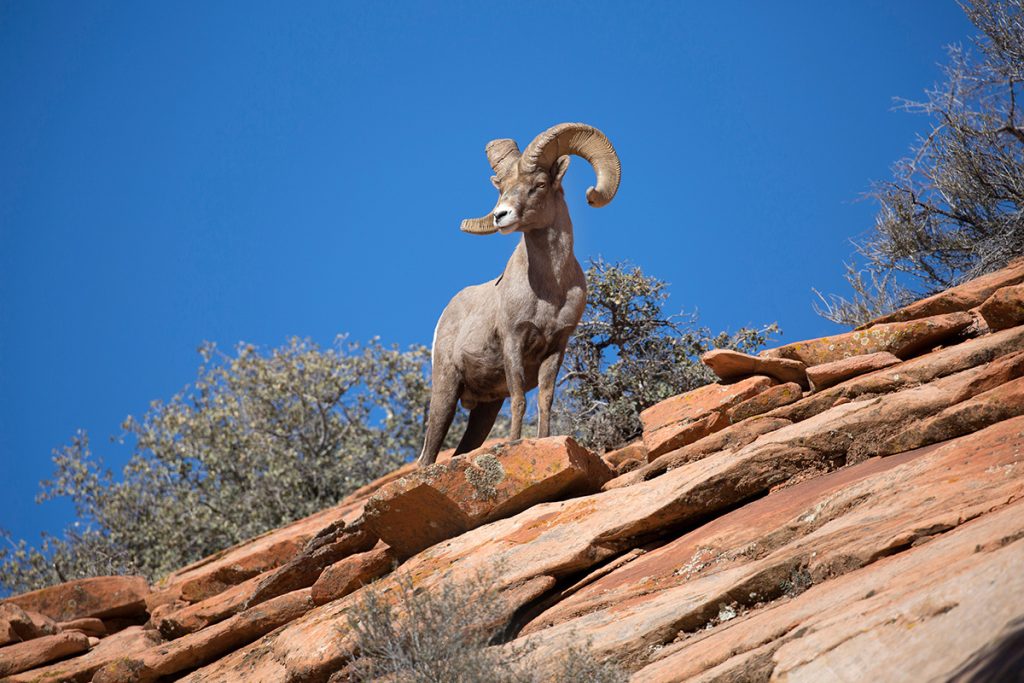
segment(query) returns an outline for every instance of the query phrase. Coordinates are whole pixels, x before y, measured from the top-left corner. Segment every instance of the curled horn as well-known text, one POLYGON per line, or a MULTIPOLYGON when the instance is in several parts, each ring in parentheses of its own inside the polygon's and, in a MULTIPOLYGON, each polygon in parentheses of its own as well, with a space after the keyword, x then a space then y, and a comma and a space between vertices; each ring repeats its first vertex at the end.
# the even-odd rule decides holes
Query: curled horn
POLYGON ((511 139, 497 139, 488 143, 486 147, 486 152, 491 166, 499 180, 504 179, 514 168, 520 157, 520 151, 515 141, 511 139))
MULTIPOLYGON (((511 139, 496 139, 488 143, 486 147, 487 156, 494 173, 500 181, 507 177, 514 169, 520 158, 520 151, 515 141, 511 139)), ((494 225, 492 214, 483 217, 463 220, 460 227, 462 231, 473 234, 490 234, 498 231, 494 225)))
POLYGON ((621 175, 620 161, 612 145, 602 132, 591 126, 579 123, 563 123, 550 128, 536 137, 526 148, 519 160, 521 170, 531 172, 541 168, 550 169, 557 159, 564 155, 575 154, 585 159, 594 167, 597 178, 596 186, 588 188, 586 195, 588 203, 595 207, 602 207, 610 202, 618 189, 621 175))

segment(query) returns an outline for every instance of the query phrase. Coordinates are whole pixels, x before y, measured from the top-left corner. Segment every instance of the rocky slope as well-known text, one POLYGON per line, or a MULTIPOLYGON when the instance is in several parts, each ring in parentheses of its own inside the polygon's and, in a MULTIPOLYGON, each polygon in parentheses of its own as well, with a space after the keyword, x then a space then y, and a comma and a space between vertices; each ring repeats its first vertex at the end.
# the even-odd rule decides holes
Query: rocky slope
POLYGON ((529 644, 530 665, 541 672, 571 646, 587 641, 594 657, 617 660, 638 681, 1019 680, 1024 654, 1024 260, 1004 270, 927 299, 854 332, 789 345, 754 356, 716 350, 704 359, 722 381, 667 400, 643 412, 644 439, 600 458, 565 437, 496 444, 418 471, 408 466, 350 495, 341 504, 181 569, 154 587, 135 577, 99 577, 13 597, 0 604, 0 677, 8 681, 341 681, 355 653, 347 615, 370 580, 385 591, 403 581, 427 591, 486 575, 497 591, 512 639, 497 649, 529 644))

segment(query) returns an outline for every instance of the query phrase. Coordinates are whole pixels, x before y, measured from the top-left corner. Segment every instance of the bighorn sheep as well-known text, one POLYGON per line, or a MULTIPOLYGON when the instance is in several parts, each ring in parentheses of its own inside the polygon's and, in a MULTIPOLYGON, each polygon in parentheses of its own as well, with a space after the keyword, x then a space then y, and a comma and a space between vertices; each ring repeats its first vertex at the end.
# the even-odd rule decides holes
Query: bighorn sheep
POLYGON ((500 193, 497 205, 487 217, 463 220, 461 230, 474 234, 522 232, 522 237, 500 278, 461 290, 446 306, 436 326, 432 348, 432 389, 425 438, 419 464, 433 464, 453 418, 458 400, 470 411, 468 426, 456 450, 456 455, 478 448, 487 437, 506 396, 511 398, 511 439, 520 439, 525 408, 525 393, 539 385, 538 437, 548 437, 555 380, 569 339, 583 313, 586 302, 586 280, 574 255, 572 226, 561 183, 572 153, 582 157, 593 165, 598 180, 585 193, 590 206, 603 207, 613 199, 620 181, 620 165, 616 152, 603 133, 586 124, 566 123, 552 127, 535 138, 521 154, 513 139, 493 140, 485 149, 495 175, 490 179, 500 193))

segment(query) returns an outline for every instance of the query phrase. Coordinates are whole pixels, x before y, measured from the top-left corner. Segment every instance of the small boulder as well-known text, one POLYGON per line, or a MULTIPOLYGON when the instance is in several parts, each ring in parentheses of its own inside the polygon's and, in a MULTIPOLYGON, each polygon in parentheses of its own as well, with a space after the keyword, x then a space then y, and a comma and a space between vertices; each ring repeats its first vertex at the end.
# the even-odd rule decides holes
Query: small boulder
POLYGON ((65 631, 80 631, 88 636, 103 637, 107 635, 107 630, 106 626, 102 620, 92 617, 88 617, 65 622, 58 623, 60 630, 65 631))
POLYGON ((794 382, 804 387, 807 386, 804 362, 784 358, 765 358, 727 349, 716 349, 705 353, 700 360, 724 381, 733 381, 755 375, 765 375, 784 383, 794 382))
POLYGON ((803 392, 799 383, 790 382, 772 387, 729 409, 728 414, 730 422, 734 424, 749 418, 768 412, 777 408, 794 402, 802 398, 803 392))
POLYGON ((648 452, 648 459, 652 460, 663 454, 694 442, 729 425, 728 409, 766 390, 775 384, 774 380, 765 376, 754 376, 730 385, 712 384, 667 399, 644 410, 640 416, 644 429, 643 440, 648 452))
POLYGON ((931 348, 961 332, 973 324, 974 317, 968 312, 957 312, 915 320, 875 325, 867 329, 838 335, 803 341, 760 352, 761 358, 785 358, 802 361, 809 366, 819 365, 850 357, 886 351, 904 360, 931 348))
POLYGON ((614 470, 618 470, 623 462, 631 460, 636 460, 642 462, 647 462, 648 456, 646 448, 641 439, 616 450, 605 453, 600 457, 614 470))
POLYGON ((979 311, 991 330, 1000 330, 1018 326, 1024 324, 1024 284, 1004 287, 995 292, 980 306, 979 311))
POLYGON ((9 598, 6 602, 16 604, 24 609, 38 612, 57 621, 67 621, 88 617, 106 618, 143 615, 146 611, 145 598, 150 589, 145 579, 139 576, 105 576, 81 579, 41 589, 9 598))
POLYGON ((516 514, 538 503, 596 492, 613 474, 601 458, 580 446, 572 438, 563 436, 511 442, 477 450, 446 462, 430 465, 384 487, 370 498, 365 507, 364 520, 366 527, 386 543, 399 558, 406 558, 430 546, 486 523, 516 514))
POLYGON ((315 605, 324 604, 345 596, 390 571, 397 560, 387 546, 380 546, 369 551, 353 555, 339 561, 326 568, 313 585, 311 591, 311 597, 315 605))
POLYGON ((886 351, 851 357, 811 367, 806 371, 814 391, 820 391, 840 383, 850 378, 895 365, 902 361, 893 354, 886 351))
POLYGON ((378 540, 375 534, 357 522, 351 525, 346 525, 340 521, 327 527, 314 537, 300 553, 258 583, 244 604, 248 608, 281 595, 312 586, 326 567, 351 555, 364 552, 374 547, 378 540))
POLYGON ((0 650, 0 677, 4 677, 34 668, 63 657, 87 651, 90 647, 88 636, 78 632, 67 632, 42 637, 6 646, 0 650))

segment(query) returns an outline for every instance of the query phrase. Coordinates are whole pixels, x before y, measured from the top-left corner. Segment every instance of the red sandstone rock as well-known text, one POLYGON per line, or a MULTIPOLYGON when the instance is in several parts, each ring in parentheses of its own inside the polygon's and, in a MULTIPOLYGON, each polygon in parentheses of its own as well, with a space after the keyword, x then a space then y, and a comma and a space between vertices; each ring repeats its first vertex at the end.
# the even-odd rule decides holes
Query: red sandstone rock
POLYGON ((5 679, 5 683, 85 683, 92 680, 93 674, 100 668, 117 659, 129 656, 160 643, 160 636, 154 631, 145 629, 140 626, 131 626, 121 631, 102 639, 88 652, 76 657, 40 668, 32 669, 5 679))
POLYGON ((274 569, 231 587, 205 600, 192 604, 181 602, 159 607, 151 616, 150 622, 164 637, 170 639, 177 638, 223 620, 243 610, 246 602, 261 581, 271 576, 274 569))
POLYGON ((89 650, 89 641, 86 635, 76 632, 68 632, 45 636, 23 642, 9 645, 0 649, 0 677, 6 676, 29 670, 60 658, 89 650))
POLYGON ((1020 351, 1024 346, 1024 328, 1013 328, 963 342, 904 362, 898 367, 884 369, 851 379, 834 387, 808 395, 796 403, 772 411, 766 415, 794 422, 804 420, 843 402, 862 400, 883 394, 892 394, 985 364, 997 358, 1020 351))
POLYGON ((796 343, 760 352, 763 358, 787 358, 801 361, 810 366, 819 365, 854 356, 887 351, 902 359, 906 359, 925 351, 950 338, 973 324, 973 317, 967 312, 956 312, 917 320, 876 325, 868 329, 796 343))
POLYGON ((336 521, 353 522, 361 516, 365 502, 379 488, 414 471, 416 466, 411 463, 349 494, 337 505, 278 529, 232 547, 176 571, 161 583, 160 590, 153 595, 148 603, 151 609, 160 604, 183 598, 189 602, 199 602, 266 571, 281 566, 301 552, 307 542, 323 529, 336 521))
POLYGON ((881 448, 886 452, 901 452, 932 443, 944 441, 980 430, 993 424, 1024 414, 1024 377, 1020 377, 978 394, 962 402, 952 405, 913 428, 902 431, 889 439, 881 448))
POLYGON ((730 385, 711 384, 665 400, 643 411, 640 416, 644 430, 643 439, 648 451, 648 457, 652 459, 725 428, 729 424, 728 409, 764 391, 774 384, 774 379, 762 376, 755 376, 730 385))
POLYGON ((727 413, 730 423, 734 424, 755 416, 760 415, 774 409, 794 402, 802 398, 803 392, 799 383, 791 382, 772 387, 730 408, 727 413))
MULTIPOLYGON (((888 555, 932 540, 969 520, 995 511, 1024 494, 1024 470, 1014 466, 1024 445, 1024 417, 937 447, 868 462, 770 495, 722 517, 595 580, 524 626, 525 646, 537 646, 531 657, 548 661, 586 632, 598 656, 643 657, 675 630, 682 638, 749 609, 760 609, 763 605, 871 564, 888 555)), ((1023 515, 1013 525, 1024 535, 1023 515)), ((1017 607, 1024 614, 1024 602, 1017 607)))
POLYGON ((700 633, 687 634, 655 654, 655 661, 635 674, 635 680, 655 682, 711 680, 892 680, 893 673, 912 672, 915 680, 948 680, 961 664, 998 637, 1006 623, 1021 615, 1022 602, 1006 598, 1024 592, 1019 568, 1024 561, 1024 544, 1007 540, 1021 535, 1022 505, 1018 503, 982 517, 927 543, 811 588, 794 599, 773 604, 700 633))
POLYGON ((597 491, 612 473, 600 458, 581 447, 569 437, 552 437, 547 439, 525 440, 478 450, 447 462, 428 466, 380 490, 366 505, 364 524, 400 557, 407 557, 429 546, 490 521, 512 515, 539 502, 597 491))
POLYGON ((141 615, 145 613, 145 597, 150 590, 144 578, 135 576, 109 576, 80 579, 12 597, 6 600, 27 610, 37 611, 57 621, 66 621, 87 617, 111 617, 141 615))
POLYGON ((311 586, 327 566, 353 554, 364 552, 372 548, 378 541, 377 536, 358 523, 348 527, 338 526, 329 529, 328 533, 315 537, 300 554, 259 582, 245 603, 247 608, 286 593, 311 586))
POLYGON ((392 569, 396 562, 394 555, 387 546, 381 546, 376 549, 350 556, 335 563, 325 569, 313 585, 311 591, 311 597, 315 605, 320 605, 345 596, 385 574, 392 569))
POLYGON ((761 416, 756 416, 742 421, 685 446, 655 458, 648 464, 621 474, 604 485, 603 489, 608 490, 621 487, 648 480, 691 462, 722 452, 734 452, 752 442, 760 436, 792 424, 791 420, 761 416))
POLYGON ((0 603, 0 646, 23 641, 42 635, 36 632, 36 628, 28 614, 15 604, 7 603, 0 603))
POLYGON ((648 453, 641 439, 623 447, 613 451, 606 453, 601 456, 604 461, 613 469, 617 469, 624 462, 628 460, 637 460, 643 462, 647 462, 648 458, 648 453))
MULTIPOLYGON (((464 481, 430 503, 422 489, 413 498, 429 524, 454 518, 457 535, 411 557, 380 583, 382 591, 403 576, 428 591, 491 571, 507 617, 530 615, 522 637, 537 640, 538 671, 569 643, 590 642, 597 657, 625 660, 641 680, 822 680, 835 671, 848 678, 881 680, 907 663, 930 678, 947 680, 956 664, 999 637, 1006 621, 1019 615, 1019 571, 1024 536, 1020 463, 1024 418, 1011 418, 1022 403, 1024 328, 1015 328, 978 338, 855 378, 701 437, 610 483, 605 493, 551 503, 532 504, 519 514, 459 533, 459 523, 480 504, 464 481)), ((273 600, 242 614, 229 615, 250 586, 231 588, 232 564, 277 531, 179 571, 160 597, 164 617, 194 608, 197 632, 111 667, 108 680, 143 680, 174 676, 210 661, 184 680, 206 683, 242 680, 337 680, 353 653, 347 611, 361 596, 349 582, 323 606, 289 611, 272 634, 232 652, 256 636, 241 634, 273 600), (172 607, 185 580, 206 574, 208 590, 228 590, 190 608, 172 607)), ((301 522, 301 530, 276 536, 311 542, 284 562, 301 574, 329 542, 314 533, 340 520, 354 521, 366 497, 301 522)), ((378 550, 343 559, 322 573, 315 587, 372 555, 378 550)), ((772 397, 766 392, 718 413, 735 418, 772 397)), ((392 485, 404 496, 408 482, 392 485)))
POLYGON ((763 375, 771 377, 782 383, 794 382, 806 388, 805 364, 800 361, 783 358, 765 358, 727 349, 716 349, 705 353, 700 360, 713 370, 720 379, 727 381, 742 379, 754 375, 763 375))
POLYGON ((1024 284, 1002 287, 994 292, 979 308, 980 313, 991 330, 999 330, 1017 326, 1024 324, 1024 284))
POLYGON ((107 635, 107 630, 105 624, 101 619, 88 617, 59 623, 58 626, 63 631, 77 630, 89 636, 93 636, 102 637, 107 635))
POLYGON ((966 311, 981 304, 999 288, 1024 283, 1024 259, 1020 259, 1003 269, 980 277, 916 302, 871 322, 860 329, 864 329, 878 324, 913 320, 956 311, 966 311))
POLYGON ((850 378, 895 365, 901 362, 896 356, 886 351, 850 357, 807 368, 807 376, 814 391, 820 391, 840 383, 850 378))
POLYGON ((258 638, 264 634, 302 615, 313 606, 308 589, 302 589, 270 600, 196 633, 189 634, 169 643, 155 646, 130 656, 117 659, 99 670, 93 679, 94 683, 139 683, 151 681, 199 666, 258 638))

